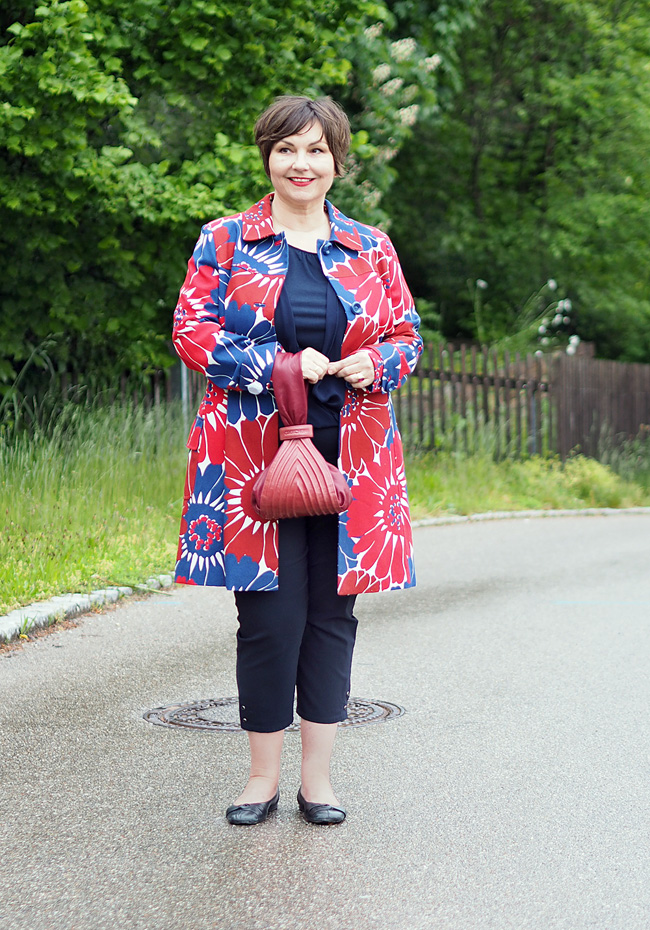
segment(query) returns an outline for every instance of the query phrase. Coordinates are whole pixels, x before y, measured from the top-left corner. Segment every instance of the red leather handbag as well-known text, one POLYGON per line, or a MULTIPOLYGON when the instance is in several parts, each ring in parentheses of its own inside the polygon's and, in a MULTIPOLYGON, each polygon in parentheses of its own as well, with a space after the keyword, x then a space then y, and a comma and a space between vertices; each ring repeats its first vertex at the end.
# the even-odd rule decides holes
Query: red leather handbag
POLYGON ((252 507, 263 521, 306 516, 340 513, 348 508, 352 500, 351 490, 339 469, 327 462, 312 442, 313 426, 307 423, 307 384, 303 378, 300 354, 278 353, 273 368, 272 381, 279 413, 284 425, 279 432, 280 446, 271 463, 255 480, 252 490, 252 507))

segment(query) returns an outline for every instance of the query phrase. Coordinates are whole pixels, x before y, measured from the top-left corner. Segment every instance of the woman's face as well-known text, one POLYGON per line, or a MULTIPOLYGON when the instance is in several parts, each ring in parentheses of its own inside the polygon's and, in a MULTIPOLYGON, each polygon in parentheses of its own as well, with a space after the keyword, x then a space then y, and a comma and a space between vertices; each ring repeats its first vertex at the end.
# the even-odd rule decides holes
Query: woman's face
POLYGON ((328 146, 319 122, 315 121, 303 131, 280 140, 274 144, 269 157, 269 174, 276 196, 288 206, 301 211, 322 203, 333 182, 335 174, 334 158, 328 146))

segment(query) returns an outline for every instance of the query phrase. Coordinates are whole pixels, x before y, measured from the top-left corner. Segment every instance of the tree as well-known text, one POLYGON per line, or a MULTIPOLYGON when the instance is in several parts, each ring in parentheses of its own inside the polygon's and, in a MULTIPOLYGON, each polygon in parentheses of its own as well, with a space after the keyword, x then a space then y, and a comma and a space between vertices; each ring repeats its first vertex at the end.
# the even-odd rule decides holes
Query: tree
MULTIPOLYGON (((340 186, 342 205, 356 207, 370 219, 381 218, 378 197, 392 179, 385 171, 385 138, 395 153, 411 130, 411 118, 386 106, 379 125, 371 125, 370 108, 379 93, 370 76, 393 47, 383 28, 395 22, 384 4, 371 0, 286 0, 281 6, 269 0, 182 0, 172 5, 156 0, 45 0, 40 5, 14 0, 0 12, 0 244, 5 273, 0 284, 0 380, 7 386, 27 359, 49 360, 54 369, 106 381, 125 371, 144 373, 172 362, 168 347, 169 319, 185 264, 201 223, 214 216, 243 208, 268 188, 251 135, 255 118, 276 94, 291 92, 313 94, 332 91, 354 110, 354 183, 340 186), (370 140, 369 129, 381 130, 381 138, 370 140)), ((409 90, 409 107, 432 103, 435 75, 420 64, 423 56, 409 45, 409 55, 395 55, 394 67, 409 90)))
POLYGON ((492 339, 503 337, 516 326, 527 300, 548 278, 556 279, 575 310, 573 324, 584 339, 595 341, 599 355, 650 362, 650 259, 647 252, 649 171, 646 154, 650 140, 650 98, 646 67, 650 46, 649 3, 563 0, 482 0, 473 28, 458 47, 458 88, 450 81, 440 95, 449 104, 438 117, 421 123, 396 160, 399 178, 385 205, 394 218, 393 234, 416 294, 433 301, 446 337, 476 335, 476 280, 486 281, 482 311, 492 339))

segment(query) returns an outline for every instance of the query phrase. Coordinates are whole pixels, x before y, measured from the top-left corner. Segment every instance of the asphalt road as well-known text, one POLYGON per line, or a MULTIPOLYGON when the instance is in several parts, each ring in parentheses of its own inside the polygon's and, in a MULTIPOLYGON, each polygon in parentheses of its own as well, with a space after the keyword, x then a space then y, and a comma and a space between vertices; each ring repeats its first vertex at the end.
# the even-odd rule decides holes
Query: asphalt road
POLYGON ((279 814, 255 828, 229 827, 222 813, 242 785, 246 764, 245 735, 154 726, 141 715, 157 706, 234 695, 234 608, 228 592, 185 588, 120 605, 0 658, 0 930, 375 930, 649 930, 650 920, 650 517, 628 515, 477 523, 416 529, 417 589, 359 598, 360 630, 353 674, 353 696, 396 703, 407 709, 401 718, 340 731, 334 771, 336 789, 349 810, 346 824, 325 828, 309 826, 296 814, 300 737, 286 734, 279 814))

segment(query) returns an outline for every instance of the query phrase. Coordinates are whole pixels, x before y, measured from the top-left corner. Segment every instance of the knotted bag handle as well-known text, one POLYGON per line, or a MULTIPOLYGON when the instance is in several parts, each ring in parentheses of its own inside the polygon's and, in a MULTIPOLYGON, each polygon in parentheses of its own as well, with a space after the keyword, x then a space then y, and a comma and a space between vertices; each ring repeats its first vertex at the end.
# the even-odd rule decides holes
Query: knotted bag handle
POLYGON ((261 520, 267 520, 340 513, 348 508, 352 500, 352 493, 343 474, 336 467, 327 462, 312 442, 313 426, 307 423, 308 403, 308 386, 303 376, 301 354, 278 352, 274 363, 272 380, 277 406, 283 425, 279 431, 281 445, 269 466, 256 478, 252 488, 252 507, 261 520))
POLYGON ((272 373, 272 384, 281 420, 285 427, 306 424, 308 408, 308 386, 303 376, 301 353, 295 353, 279 352, 276 356, 272 373))

